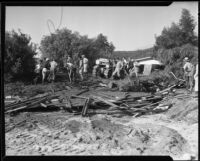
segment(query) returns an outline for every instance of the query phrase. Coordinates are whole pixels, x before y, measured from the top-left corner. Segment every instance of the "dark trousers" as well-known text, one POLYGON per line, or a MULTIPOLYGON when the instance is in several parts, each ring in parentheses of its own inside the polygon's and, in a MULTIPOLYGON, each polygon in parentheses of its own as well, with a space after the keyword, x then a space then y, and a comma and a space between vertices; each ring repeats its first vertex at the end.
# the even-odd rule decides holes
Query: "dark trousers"
POLYGON ((185 76, 186 85, 186 89, 191 90, 192 90, 193 86, 193 80, 194 82, 193 76, 185 76))

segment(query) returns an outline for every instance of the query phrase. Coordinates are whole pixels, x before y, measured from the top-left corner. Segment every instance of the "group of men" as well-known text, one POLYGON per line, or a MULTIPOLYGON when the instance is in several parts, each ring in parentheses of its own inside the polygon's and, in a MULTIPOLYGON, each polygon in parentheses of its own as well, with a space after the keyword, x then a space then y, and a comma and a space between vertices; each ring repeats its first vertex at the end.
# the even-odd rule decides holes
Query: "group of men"
POLYGON ((42 76, 42 83, 46 82, 44 81, 46 80, 51 81, 55 81, 55 75, 57 68, 58 65, 56 61, 53 59, 49 60, 51 59, 47 58, 44 60, 39 60, 38 65, 37 63, 35 71, 36 75, 36 79, 35 77, 34 82, 36 84, 39 78, 40 79, 42 76))
MULTIPOLYGON (((70 82, 74 81, 76 74, 80 74, 79 75, 82 82, 86 76, 87 78, 88 66, 88 59, 84 56, 86 55, 82 55, 77 59, 79 60, 73 60, 68 54, 68 57, 64 59, 64 67, 67 69, 68 75, 70 82)), ((134 74, 137 78, 138 76, 139 68, 139 64, 137 60, 135 60, 128 58, 127 60, 124 58, 121 59, 117 58, 119 59, 114 59, 109 61, 109 63, 112 67, 112 73, 111 78, 113 78, 116 76, 121 79, 121 72, 122 70, 131 76, 134 74)), ((34 80, 35 84, 42 75, 42 82, 43 84, 46 80, 51 81, 55 81, 55 77, 58 65, 56 61, 52 58, 52 59, 47 58, 44 60, 39 60, 39 62, 36 66, 35 73, 36 71, 36 77, 34 80)), ((198 63, 196 66, 196 70, 195 67, 190 61, 188 57, 184 57, 184 67, 183 65, 184 72, 184 78, 186 82, 186 88, 190 91, 195 90, 193 91, 198 92, 198 63)))
MULTIPOLYGON (((84 56, 86 55, 81 55, 78 60, 74 60, 68 55, 64 60, 63 62, 65 70, 66 68, 69 79, 70 82, 74 81, 77 74, 78 73, 82 82, 87 75, 88 69, 88 59, 84 56)), ((55 82, 56 72, 58 69, 58 63, 53 59, 46 58, 45 60, 39 60, 38 64, 36 66, 35 70, 36 76, 34 80, 35 85, 41 77, 42 79, 42 80, 43 85, 45 81, 52 82, 50 81, 55 82)))
POLYGON ((196 70, 195 67, 190 61, 188 57, 185 57, 184 60, 184 67, 183 65, 184 73, 184 78, 186 82, 186 87, 189 91, 193 92, 192 91, 194 88, 194 92, 198 92, 198 62, 196 65, 196 70))
POLYGON ((102 64, 97 60, 96 62, 96 66, 94 66, 94 70, 93 72, 95 76, 99 75, 98 73, 104 74, 103 75, 107 78, 109 78, 110 77, 108 73, 111 73, 111 79, 117 78, 122 79, 124 74, 127 75, 133 76, 134 74, 137 78, 138 77, 139 69, 139 65, 138 61, 130 58, 127 59, 123 58, 122 59, 118 58, 116 59, 109 59, 106 65, 103 63, 106 66, 102 68, 102 64))
POLYGON ((138 76, 139 69, 139 65, 138 61, 133 59, 129 58, 127 60, 123 57, 122 59, 113 60, 112 62, 114 63, 112 64, 114 69, 112 75, 112 79, 116 74, 120 79, 121 77, 120 73, 123 68, 125 72, 131 76, 132 76, 134 73, 137 78, 138 76))
POLYGON ((88 59, 84 56, 86 55, 80 55, 82 56, 77 59, 79 60, 73 60, 68 54, 68 56, 64 61, 64 67, 67 69, 68 75, 70 82, 74 81, 77 74, 79 74, 81 80, 82 82, 87 75, 88 69, 88 59))

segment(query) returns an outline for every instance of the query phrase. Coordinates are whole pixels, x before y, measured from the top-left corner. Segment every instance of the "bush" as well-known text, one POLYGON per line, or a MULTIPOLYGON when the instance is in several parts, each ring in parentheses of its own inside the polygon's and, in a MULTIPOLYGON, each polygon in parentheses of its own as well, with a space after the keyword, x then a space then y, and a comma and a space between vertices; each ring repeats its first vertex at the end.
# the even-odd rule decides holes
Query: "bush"
POLYGON ((172 49, 159 49, 156 54, 156 58, 161 61, 161 62, 165 64, 165 72, 169 73, 170 72, 172 71, 178 78, 183 78, 183 60, 186 56, 187 57, 191 60, 191 63, 195 65, 198 61, 198 47, 194 46, 190 44, 186 44, 181 47, 176 47, 172 49))

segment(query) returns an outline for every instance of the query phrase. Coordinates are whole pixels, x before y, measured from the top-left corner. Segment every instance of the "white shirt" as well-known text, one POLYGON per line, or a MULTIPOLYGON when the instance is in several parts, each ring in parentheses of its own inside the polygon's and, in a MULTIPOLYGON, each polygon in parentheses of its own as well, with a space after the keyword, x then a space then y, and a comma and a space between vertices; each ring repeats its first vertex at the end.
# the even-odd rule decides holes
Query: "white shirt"
POLYGON ((192 76, 193 72, 193 70, 194 66, 189 62, 186 62, 184 66, 183 66, 185 73, 186 76, 192 76))
POLYGON ((83 58, 83 64, 88 64, 88 59, 87 58, 83 58))
POLYGON ((51 68, 50 66, 50 70, 54 70, 57 66, 57 63, 55 61, 51 61, 50 64, 51 68))

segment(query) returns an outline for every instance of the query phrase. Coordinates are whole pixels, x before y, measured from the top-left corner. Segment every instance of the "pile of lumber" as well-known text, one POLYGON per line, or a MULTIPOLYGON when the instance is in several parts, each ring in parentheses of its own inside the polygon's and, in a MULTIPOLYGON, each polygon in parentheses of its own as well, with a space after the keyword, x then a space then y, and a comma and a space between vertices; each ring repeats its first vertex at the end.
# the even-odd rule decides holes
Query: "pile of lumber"
POLYGON ((52 99, 59 97, 55 95, 45 94, 43 95, 39 95, 35 97, 29 98, 29 99, 17 101, 6 105, 5 108, 5 113, 12 113, 20 111, 25 109, 29 109, 34 108, 40 106, 44 105, 42 104, 44 103, 51 100, 52 99))
POLYGON ((127 93, 120 97, 121 98, 111 95, 110 95, 105 92, 98 92, 92 93, 87 89, 82 90, 75 94, 68 94, 70 93, 60 94, 63 92, 56 92, 40 95, 23 100, 18 100, 17 102, 11 103, 5 106, 5 113, 12 113, 19 112, 25 109, 30 109, 39 107, 46 108, 54 106, 58 107, 64 111, 79 114, 86 116, 92 114, 115 114, 134 115, 138 115, 156 111, 165 111, 172 106, 169 104, 163 104, 163 102, 166 98, 167 94, 168 96, 170 92, 173 92, 173 88, 177 86, 177 83, 161 91, 156 92, 156 93, 145 96, 135 97, 131 96, 127 93), (89 91, 89 95, 85 96, 83 94, 89 91))

